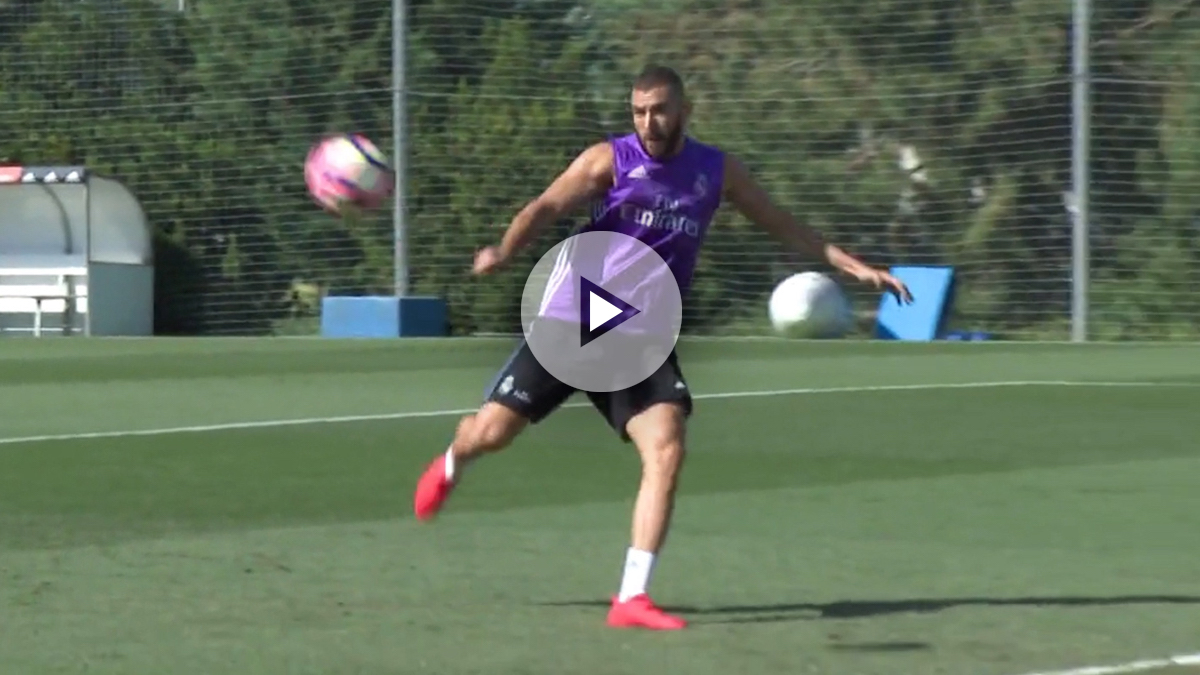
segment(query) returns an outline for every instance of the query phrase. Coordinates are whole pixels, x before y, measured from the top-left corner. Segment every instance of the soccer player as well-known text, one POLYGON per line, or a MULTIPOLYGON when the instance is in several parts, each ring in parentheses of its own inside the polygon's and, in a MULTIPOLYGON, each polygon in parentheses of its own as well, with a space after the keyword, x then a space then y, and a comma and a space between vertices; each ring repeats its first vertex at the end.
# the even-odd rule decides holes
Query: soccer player
MULTIPOLYGON (((876 288, 893 292, 904 302, 912 301, 907 287, 889 273, 865 265, 775 205, 737 158, 685 135, 690 108, 680 76, 669 67, 647 67, 632 84, 631 105, 636 132, 587 147, 539 196, 517 213, 498 244, 478 251, 472 271, 480 276, 497 270, 550 223, 590 201, 601 202, 584 229, 624 233, 653 248, 668 264, 685 299, 703 237, 722 199, 731 202, 742 214, 793 249, 822 257, 837 269, 876 288), (638 183, 653 183, 653 190, 638 188, 638 183)), ((586 393, 594 405, 624 441, 632 441, 642 459, 642 475, 633 513, 631 540, 618 593, 612 600, 607 619, 609 626, 668 630, 686 627, 686 620, 662 611, 648 596, 647 587, 671 520, 676 484, 685 455, 685 428, 693 403, 673 351, 659 369, 641 382, 622 391, 586 393)), ((429 465, 415 486, 414 512, 421 521, 436 516, 472 461, 508 446, 528 424, 540 422, 576 391, 555 378, 540 364, 523 341, 497 376, 490 393, 478 411, 461 419, 449 448, 429 465)))

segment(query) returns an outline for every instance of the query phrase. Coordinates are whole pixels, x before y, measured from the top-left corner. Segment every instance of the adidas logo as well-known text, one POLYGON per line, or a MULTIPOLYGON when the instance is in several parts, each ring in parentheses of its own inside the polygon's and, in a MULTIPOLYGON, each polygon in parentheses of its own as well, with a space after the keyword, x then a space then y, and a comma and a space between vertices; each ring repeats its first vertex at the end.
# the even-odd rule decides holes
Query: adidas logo
POLYGON ((647 171, 644 165, 639 165, 629 171, 626 175, 627 178, 638 180, 647 178, 647 171))

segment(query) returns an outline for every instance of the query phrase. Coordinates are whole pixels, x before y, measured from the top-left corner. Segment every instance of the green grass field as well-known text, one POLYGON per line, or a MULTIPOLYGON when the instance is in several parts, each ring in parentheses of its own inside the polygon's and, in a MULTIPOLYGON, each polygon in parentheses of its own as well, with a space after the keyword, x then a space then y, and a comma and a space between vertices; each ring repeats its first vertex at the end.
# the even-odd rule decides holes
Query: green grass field
POLYGON ((677 522, 653 585, 655 598, 691 618, 694 628, 675 634, 612 631, 603 626, 605 603, 618 584, 638 466, 636 456, 579 397, 502 454, 476 466, 439 522, 423 526, 411 517, 411 488, 424 463, 445 447, 459 410, 474 406, 511 345, 505 340, 388 341, 254 340, 48 340, 5 340, 0 361, 0 673, 308 674, 392 673, 546 675, 787 673, 1020 675, 1200 652, 1200 416, 1200 346, 700 341, 681 345, 681 358, 697 400, 677 522))

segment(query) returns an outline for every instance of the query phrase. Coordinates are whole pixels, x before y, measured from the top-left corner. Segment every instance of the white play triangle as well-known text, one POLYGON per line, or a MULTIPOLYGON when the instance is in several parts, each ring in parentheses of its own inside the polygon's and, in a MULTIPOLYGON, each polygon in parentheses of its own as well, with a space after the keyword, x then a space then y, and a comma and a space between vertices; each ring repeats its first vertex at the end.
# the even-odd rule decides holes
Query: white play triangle
POLYGON ((589 312, 589 331, 595 331, 597 328, 621 313, 621 309, 594 293, 588 292, 589 312))

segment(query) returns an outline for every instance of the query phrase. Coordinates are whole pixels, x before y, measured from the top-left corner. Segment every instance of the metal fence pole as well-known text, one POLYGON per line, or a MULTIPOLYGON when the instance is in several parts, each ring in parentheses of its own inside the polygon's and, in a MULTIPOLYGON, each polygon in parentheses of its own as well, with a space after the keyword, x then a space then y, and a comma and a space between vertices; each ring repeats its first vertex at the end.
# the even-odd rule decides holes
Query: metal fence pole
POLYGON ((394 259, 394 293, 398 298, 408 294, 408 275, 406 233, 406 176, 407 164, 406 149, 407 131, 406 118, 405 73, 406 67, 405 54, 406 32, 406 0, 392 0, 392 76, 393 136, 392 159, 395 174, 393 219, 394 259))
POLYGON ((1088 294, 1090 262, 1089 235, 1090 194, 1089 189, 1089 156, 1091 109, 1090 30, 1091 0, 1073 0, 1072 34, 1073 38, 1072 71, 1072 213, 1073 217, 1072 238, 1072 274, 1071 341, 1084 343, 1088 338, 1089 299, 1088 294))

